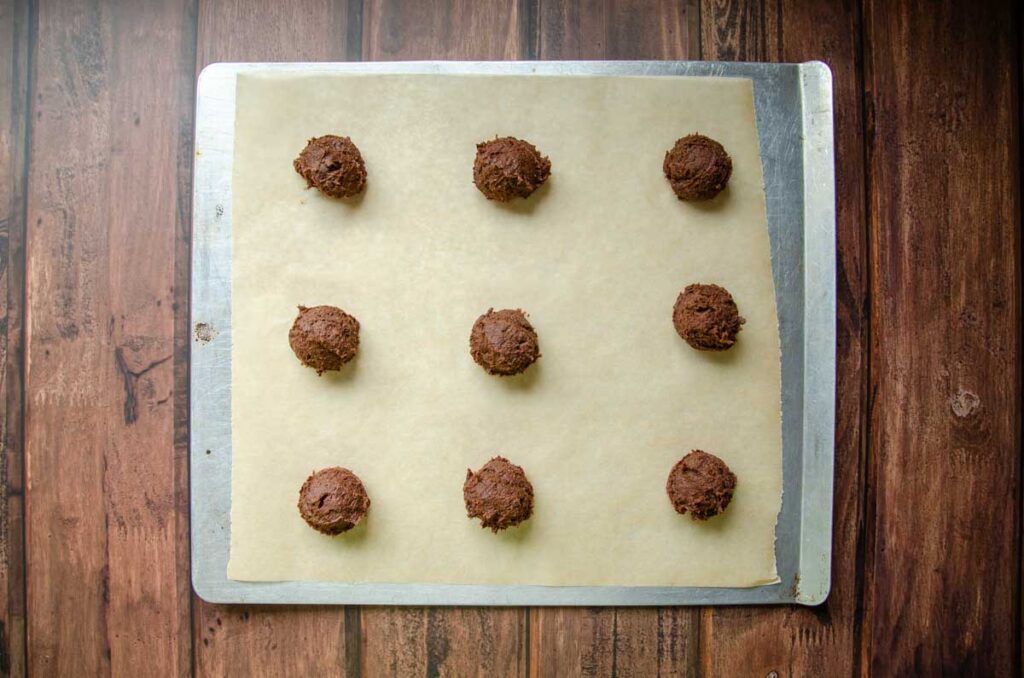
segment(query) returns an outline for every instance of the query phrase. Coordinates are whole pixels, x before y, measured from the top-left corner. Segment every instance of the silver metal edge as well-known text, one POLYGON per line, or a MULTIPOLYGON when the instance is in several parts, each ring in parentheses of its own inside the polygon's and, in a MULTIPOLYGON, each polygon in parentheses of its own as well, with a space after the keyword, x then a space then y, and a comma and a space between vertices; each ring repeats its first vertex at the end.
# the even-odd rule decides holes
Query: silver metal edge
MULTIPOLYGON (((807 472, 801 448, 806 435, 805 424, 816 420, 818 414, 803 407, 807 383, 790 400, 784 412, 784 500, 777 530, 777 555, 781 583, 751 588, 479 586, 423 584, 349 584, 330 582, 237 582, 225 578, 229 545, 230 477, 230 185, 233 150, 234 92, 233 81, 237 73, 257 69, 301 72, 574 74, 581 75, 672 75, 746 77, 753 81, 765 172, 773 261, 780 312, 780 331, 803 335, 806 309, 802 305, 791 314, 792 298, 781 293, 794 282, 781 279, 780 271, 803 270, 802 262, 781 262, 778 255, 792 249, 779 244, 792 238, 802 242, 803 232, 791 227, 809 216, 803 194, 784 196, 784 190, 804 181, 805 177, 784 176, 796 163, 779 161, 779 153, 801 145, 762 128, 762 117, 788 87, 785 75, 800 72, 797 65, 687 62, 380 62, 336 64, 212 64, 200 74, 197 97, 194 202, 192 322, 210 322, 219 333, 205 345, 193 339, 191 397, 191 457, 193 586, 198 595, 209 602, 497 605, 674 605, 800 602, 800 590, 807 559, 802 556, 801 543, 821 544, 827 582, 831 524, 829 511, 823 541, 820 526, 800 524, 808 506, 799 500, 807 472), (768 176, 769 163, 780 176, 768 176)), ((786 374, 805 369, 804 342, 783 342, 784 400, 787 394, 786 374)), ((825 400, 834 409, 834 380, 825 400)), ((828 450, 828 489, 831 485, 831 445, 828 450)), ((825 123, 831 139, 831 117, 825 123)), ((818 393, 811 402, 821 402, 823 394, 818 393)), ((830 357, 834 366, 834 337, 830 357)), ((829 319, 834 336, 834 313, 829 319)), ((832 172, 830 151, 827 170, 832 172)), ((834 280, 834 250, 831 265, 834 280)))
POLYGON ((229 538, 231 451, 230 402, 231 338, 230 332, 231 248, 231 169, 233 154, 233 122, 229 130, 222 129, 218 121, 226 118, 234 120, 234 80, 237 69, 226 65, 210 65, 198 77, 194 145, 191 304, 190 332, 199 321, 209 325, 212 338, 204 341, 192 334, 190 344, 190 502, 192 583, 197 595, 211 602, 231 602, 240 598, 239 593, 226 577, 229 538))
POLYGON ((831 70, 823 62, 809 62, 800 66, 803 121, 805 309, 804 370, 803 490, 801 512, 800 578, 794 587, 796 601, 806 605, 818 605, 826 599, 830 591, 834 463, 836 368, 836 220, 833 121, 833 82, 831 70))

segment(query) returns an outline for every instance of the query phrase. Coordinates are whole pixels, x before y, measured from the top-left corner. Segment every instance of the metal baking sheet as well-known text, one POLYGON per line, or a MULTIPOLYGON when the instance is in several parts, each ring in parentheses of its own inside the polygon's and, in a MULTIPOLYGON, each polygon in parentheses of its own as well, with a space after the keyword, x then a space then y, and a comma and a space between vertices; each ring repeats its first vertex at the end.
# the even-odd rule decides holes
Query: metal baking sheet
POLYGON ((702 605, 779 603, 818 604, 827 597, 830 584, 835 398, 835 202, 831 71, 823 63, 773 64, 635 61, 631 62, 437 62, 274 64, 214 64, 204 69, 198 80, 193 201, 190 475, 193 590, 206 601, 222 603, 293 603, 396 605, 702 605), (239 582, 225 576, 229 556, 232 446, 231 433, 231 186, 235 117, 235 82, 237 73, 254 71, 287 72, 699 76, 739 77, 752 79, 764 177, 782 353, 783 502, 776 530, 776 554, 780 583, 750 588, 661 587, 556 587, 513 585, 358 584, 330 582, 239 582))

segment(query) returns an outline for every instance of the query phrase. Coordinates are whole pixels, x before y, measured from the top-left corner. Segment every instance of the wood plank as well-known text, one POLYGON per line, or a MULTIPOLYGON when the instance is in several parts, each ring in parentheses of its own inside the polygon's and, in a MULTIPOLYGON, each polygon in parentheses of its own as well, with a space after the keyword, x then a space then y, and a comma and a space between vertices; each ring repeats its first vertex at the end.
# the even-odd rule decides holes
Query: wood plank
POLYGON ((532 2, 510 0, 448 0, 426 3, 413 0, 366 0, 363 15, 363 59, 368 60, 406 60, 429 59, 494 60, 528 59, 532 53, 532 2))
POLYGON ((284 606, 216 605, 198 604, 195 622, 196 674, 214 676, 311 676, 354 675, 347 657, 349 625, 358 628, 358 608, 284 606))
POLYGON ((691 677, 699 675, 699 626, 697 622, 698 611, 690 608, 536 608, 531 610, 531 625, 530 674, 540 676, 654 676, 691 677))
POLYGON ((668 0, 605 0, 595 3, 545 2, 540 3, 539 24, 541 28, 538 59, 686 59, 688 54, 697 54, 700 45, 691 45, 693 21, 695 6, 668 0))
POLYGON ((454 676, 526 676, 527 668, 523 642, 526 634, 527 613, 525 609, 467 608, 363 608, 362 615, 364 630, 364 646, 362 656, 362 671, 369 676, 449 675, 454 676))
POLYGON ((22 676, 26 674, 24 568, 23 439, 23 326, 26 148, 27 83, 30 28, 28 2, 23 0, 1 0, 0 5, 0 101, 0 173, 4 178, 0 183, 0 391, 5 396, 0 412, 0 490, 3 498, 0 502, 0 676, 22 676))
POLYGON ((142 667, 157 675, 189 674, 189 607, 182 583, 187 580, 187 547, 179 542, 188 513, 176 489, 184 472, 174 452, 173 355, 175 258, 180 209, 178 167, 191 123, 194 50, 194 9, 186 0, 152 4, 44 0, 37 4, 37 38, 33 54, 27 219, 27 296, 25 404, 28 648, 29 671, 44 675, 135 674, 142 667))
MULTIPOLYGON (((256 676, 357 674, 360 658, 360 625, 358 608, 320 607, 231 606, 210 604, 194 598, 194 641, 196 674, 213 676, 234 675, 256 676)), ((357 58, 360 50, 360 5, 343 0, 314 0, 298 3, 279 2, 275 0, 200 0, 196 70, 217 61, 320 61, 343 60, 350 56, 353 39, 357 58)), ((188 342, 190 333, 186 326, 183 339, 188 342)))
MULTIPOLYGON (((527 630, 525 610, 508 609, 405 608, 367 608, 362 611, 362 666, 368 675, 524 675, 527 630)), ((421 4, 412 0, 366 0, 363 11, 362 55, 365 60, 460 59, 526 59, 535 51, 531 2, 454 0, 421 4)))
POLYGON ((706 610, 701 642, 708 674, 715 675, 849 675, 855 673, 859 624, 860 567, 865 447, 868 288, 862 105, 862 76, 858 59, 860 35, 859 8, 856 3, 807 3, 796 0, 781 0, 776 3, 738 2, 707 2, 702 7, 703 58, 799 61, 818 59, 827 62, 833 70, 836 138, 838 291, 837 326, 837 420, 835 452, 836 472, 833 533, 832 592, 826 603, 816 608, 718 608, 706 610))
POLYGON ((735 61, 782 61, 782 43, 783 37, 781 4, 786 0, 701 0, 700 5, 701 42, 702 58, 708 60, 735 61))
MULTIPOLYGON (((699 671, 699 610, 689 608, 663 609, 537 608, 531 610, 530 658, 532 675, 631 675, 694 676, 699 671)), ((687 59, 696 54, 699 17, 695 3, 641 2, 630 0, 607 0, 597 3, 571 3, 541 2, 539 16, 539 55, 545 59, 687 59)))
POLYGON ((267 0, 199 0, 199 37, 197 51, 197 67, 217 62, 272 61, 342 61, 349 58, 350 45, 354 42, 355 60, 359 58, 360 5, 346 0, 304 0, 300 2, 271 2, 267 0))
POLYGON ((875 478, 871 490, 873 540, 868 545, 863 669, 882 674, 1016 675, 1019 671, 1018 584, 1020 506, 1021 398, 1019 383, 1021 366, 1020 93, 1018 26, 1021 8, 1011 3, 935 3, 924 13, 916 2, 866 0, 864 32, 869 131, 872 314, 870 458, 875 478))

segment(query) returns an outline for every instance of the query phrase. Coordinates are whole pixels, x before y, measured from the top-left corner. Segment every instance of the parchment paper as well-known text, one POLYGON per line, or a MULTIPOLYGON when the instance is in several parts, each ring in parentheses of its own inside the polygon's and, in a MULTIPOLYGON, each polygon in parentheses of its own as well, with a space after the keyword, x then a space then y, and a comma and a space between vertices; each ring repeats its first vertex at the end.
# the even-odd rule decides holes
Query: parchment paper
POLYGON ((753 586, 777 581, 773 544, 781 491, 780 352, 751 82, 738 79, 471 76, 261 75, 238 76, 233 215, 232 366, 233 457, 231 579, 603 585, 753 586), (498 453, 523 466, 536 489, 535 515, 521 527, 496 535, 466 517, 461 490, 467 467, 477 468, 498 453), (508 134, 529 140, 552 160, 548 185, 524 203, 506 206, 488 202, 471 183, 476 141, 508 134), (334 304, 357 316, 362 325, 360 354, 341 375, 319 377, 296 360, 286 339, 298 305, 334 304), (362 478, 373 501, 367 521, 341 538, 324 537, 304 525, 296 508, 298 489, 310 471, 334 464, 349 467, 362 478), (488 376, 469 357, 468 338, 473 320, 489 308, 524 308, 538 331, 543 357, 523 376, 509 380, 488 376), (696 281, 721 284, 732 292, 747 322, 735 347, 722 355, 695 352, 675 334, 670 315, 680 288, 696 281), (677 202, 661 172, 663 155, 678 137, 696 130, 722 141, 735 162, 730 188, 710 205, 677 202), (725 514, 702 524, 674 513, 664 485, 672 464, 695 447, 720 455, 739 476, 735 499, 725 514), (290 164, 310 137, 328 133, 350 135, 365 156, 369 177, 364 199, 345 204, 307 189, 290 164))

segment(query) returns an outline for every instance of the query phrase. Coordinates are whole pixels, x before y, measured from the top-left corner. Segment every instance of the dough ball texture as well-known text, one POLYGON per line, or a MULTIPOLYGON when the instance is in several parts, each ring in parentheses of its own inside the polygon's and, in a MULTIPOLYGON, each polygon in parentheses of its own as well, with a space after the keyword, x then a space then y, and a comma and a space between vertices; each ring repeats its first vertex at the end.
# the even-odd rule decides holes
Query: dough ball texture
POLYGON ((489 528, 495 532, 520 524, 532 515, 534 499, 533 488, 522 468, 499 456, 493 458, 476 472, 468 470, 463 489, 468 518, 480 518, 483 528, 489 528))
POLYGON ((738 334, 745 319, 739 315, 737 306, 730 293, 720 286, 711 284, 690 284, 679 295, 673 308, 673 323, 679 336, 695 349, 705 351, 720 351, 728 349, 734 345, 738 334))
POLYGON ((335 535, 351 530, 366 515, 370 505, 370 500, 360 479, 348 469, 337 467, 330 467, 315 472, 306 479, 299 492, 298 508, 302 517, 309 526, 324 534, 335 535))
POLYGON ((537 333, 527 319, 525 313, 518 309, 497 310, 491 309, 477 319, 472 328, 470 338, 470 353, 475 362, 491 375, 510 376, 523 372, 540 357, 537 333))
POLYGON ((550 174, 551 164, 547 157, 542 156, 532 144, 513 137, 503 137, 478 144, 473 172, 475 184, 482 194, 490 200, 506 202, 516 198, 525 198, 529 196, 546 181, 550 174))
POLYGON ((692 134, 677 140, 671 150, 666 153, 663 165, 663 171, 678 199, 688 201, 700 201, 712 199, 726 187, 732 172, 732 160, 721 144, 714 140, 699 134, 692 134))
POLYGON ((359 150, 349 137, 342 137, 334 135, 326 135, 311 139, 293 163, 294 168, 307 182, 307 187, 317 187, 323 194, 336 198, 347 198, 356 196, 365 189, 367 177, 364 161, 359 150))
POLYGON ((706 520, 723 512, 731 502, 736 484, 736 476, 722 460, 715 455, 699 450, 693 450, 676 463, 669 474, 666 489, 670 500, 675 510, 682 515, 689 512, 693 520, 706 520))
POLYGON ((318 375, 326 371, 338 370, 355 357, 359 344, 359 323, 355 318, 334 306, 321 305, 309 308, 299 305, 299 314, 289 331, 289 343, 294 353, 303 364, 316 370, 318 375))

